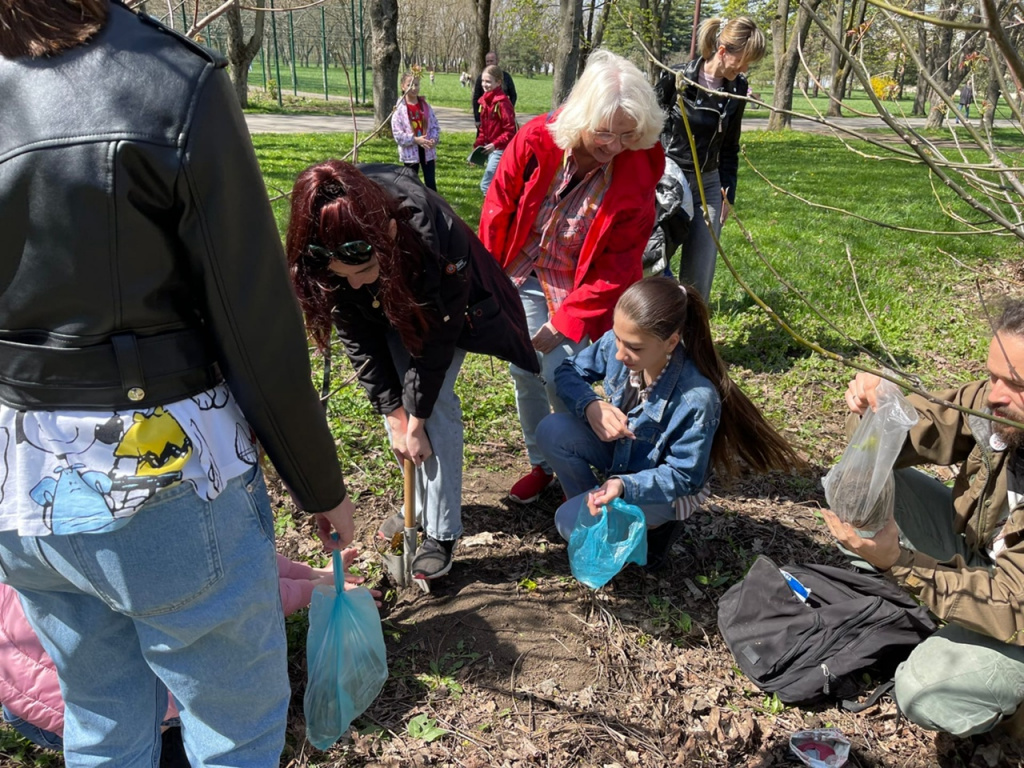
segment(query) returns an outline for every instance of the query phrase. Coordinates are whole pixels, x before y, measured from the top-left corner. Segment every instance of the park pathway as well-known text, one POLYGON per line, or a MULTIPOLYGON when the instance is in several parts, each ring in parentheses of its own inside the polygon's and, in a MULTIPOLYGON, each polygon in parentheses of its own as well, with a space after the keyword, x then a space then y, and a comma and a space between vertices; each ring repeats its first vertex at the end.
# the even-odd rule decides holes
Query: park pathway
MULTIPOLYGON (((332 132, 351 133, 353 129, 353 118, 349 116, 332 116, 285 114, 245 114, 250 133, 328 133, 332 132)), ((475 130, 475 125, 470 111, 447 107, 434 107, 442 132, 462 132, 475 130)), ((876 117, 845 117, 828 119, 833 123, 854 131, 886 127, 881 119, 876 117)), ((831 129, 813 120, 805 118, 794 118, 791 125, 794 130, 816 133, 831 133, 831 129)), ((749 110, 742 126, 744 131, 763 130, 767 125, 768 119, 759 117, 757 111, 749 110)), ((376 127, 372 116, 356 116, 355 121, 359 132, 364 134, 376 127)), ((926 119, 922 117, 901 118, 902 123, 917 129, 923 129, 926 119)), ((520 125, 531 119, 534 115, 517 115, 520 125)), ((1012 127, 1012 121, 1000 120, 996 123, 1001 127, 1012 127)))

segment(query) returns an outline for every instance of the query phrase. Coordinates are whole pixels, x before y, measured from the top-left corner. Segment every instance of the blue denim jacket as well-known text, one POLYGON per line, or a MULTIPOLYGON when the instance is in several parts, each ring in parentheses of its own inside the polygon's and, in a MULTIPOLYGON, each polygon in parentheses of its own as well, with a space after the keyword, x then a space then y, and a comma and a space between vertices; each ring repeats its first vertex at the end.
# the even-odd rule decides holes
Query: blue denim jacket
MULTIPOLYGON (((621 438, 616 441, 610 475, 618 477, 624 484, 623 500, 633 503, 671 503, 677 498, 698 493, 707 482, 712 444, 719 421, 721 405, 718 393, 711 381, 701 374, 679 343, 647 402, 641 402, 627 414, 635 439, 621 438)), ((629 374, 628 369, 615 358, 616 348, 614 333, 610 330, 595 343, 562 363, 554 374, 557 390, 569 411, 586 422, 585 411, 588 404, 600 398, 590 385, 602 380, 607 400, 618 407, 622 403, 629 374)))

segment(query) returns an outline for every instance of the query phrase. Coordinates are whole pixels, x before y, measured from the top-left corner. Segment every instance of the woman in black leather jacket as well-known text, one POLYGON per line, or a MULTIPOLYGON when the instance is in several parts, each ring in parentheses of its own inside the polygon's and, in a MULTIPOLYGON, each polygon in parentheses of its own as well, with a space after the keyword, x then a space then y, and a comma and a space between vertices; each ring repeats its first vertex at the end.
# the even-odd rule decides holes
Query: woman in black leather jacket
POLYGON ((747 97, 748 84, 744 74, 751 64, 761 59, 765 52, 765 37, 750 18, 741 17, 731 20, 712 18, 702 23, 698 31, 698 57, 683 67, 680 78, 676 73, 663 72, 656 89, 659 101, 669 114, 662 136, 668 161, 676 162, 689 181, 693 198, 694 215, 681 251, 680 282, 694 286, 708 302, 717 258, 717 248, 704 220, 704 212, 697 182, 697 171, 701 174, 709 216, 716 236, 720 233, 736 194, 739 140, 745 101, 731 97, 747 97), (681 97, 697 151, 695 162, 677 96, 681 97))
MULTIPOLYGON (((436 192, 426 189, 410 170, 388 165, 355 165, 334 159, 306 168, 295 181, 286 247, 293 284, 305 312, 307 327, 319 349, 328 347, 333 323, 374 409, 383 415, 395 455, 416 464, 417 511, 426 536, 411 565, 414 578, 439 578, 450 570, 455 542, 462 533, 461 510, 463 431, 461 404, 453 388, 467 350, 493 354, 537 372, 538 368, 526 328, 525 316, 513 286, 472 231, 436 192)), ((404 524, 394 517, 380 529, 386 539, 404 524)))
POLYGON ((301 315, 291 290, 275 222, 237 99, 219 57, 152 20, 109 0, 3 0, 0 8, 0 580, 17 590, 33 627, 57 668, 66 701, 64 743, 67 765, 157 765, 169 689, 178 703, 186 748, 195 765, 277 766, 283 746, 290 694, 271 509, 258 461, 264 449, 301 509, 315 514, 322 537, 335 529, 341 547, 353 538, 352 506, 344 487, 334 442, 312 383, 301 315))

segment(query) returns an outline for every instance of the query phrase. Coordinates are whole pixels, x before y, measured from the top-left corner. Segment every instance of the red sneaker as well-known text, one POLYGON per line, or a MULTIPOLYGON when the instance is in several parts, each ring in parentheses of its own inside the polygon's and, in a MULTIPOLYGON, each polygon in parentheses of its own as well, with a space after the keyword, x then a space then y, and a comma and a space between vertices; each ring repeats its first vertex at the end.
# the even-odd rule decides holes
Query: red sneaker
POLYGON ((548 487, 554 479, 554 475, 546 472, 538 465, 534 465, 529 473, 514 484, 509 493, 509 498, 513 501, 523 504, 535 501, 544 489, 548 487))

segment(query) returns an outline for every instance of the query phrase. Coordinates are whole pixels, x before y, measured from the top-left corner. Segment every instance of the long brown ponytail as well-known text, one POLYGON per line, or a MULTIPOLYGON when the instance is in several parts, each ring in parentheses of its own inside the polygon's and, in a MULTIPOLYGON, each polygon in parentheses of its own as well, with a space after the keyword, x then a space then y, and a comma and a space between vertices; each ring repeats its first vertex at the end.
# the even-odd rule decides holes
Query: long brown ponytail
POLYGON ((712 447, 711 462, 717 473, 728 478, 738 476, 740 468, 738 459, 760 473, 772 469, 791 470, 804 464, 789 444, 767 421, 759 410, 729 377, 726 365, 714 347, 707 308, 700 294, 692 287, 680 284, 668 277, 650 277, 635 283, 620 297, 616 310, 622 312, 642 331, 664 340, 679 331, 685 351, 701 373, 715 385, 721 400, 721 416, 712 447))

